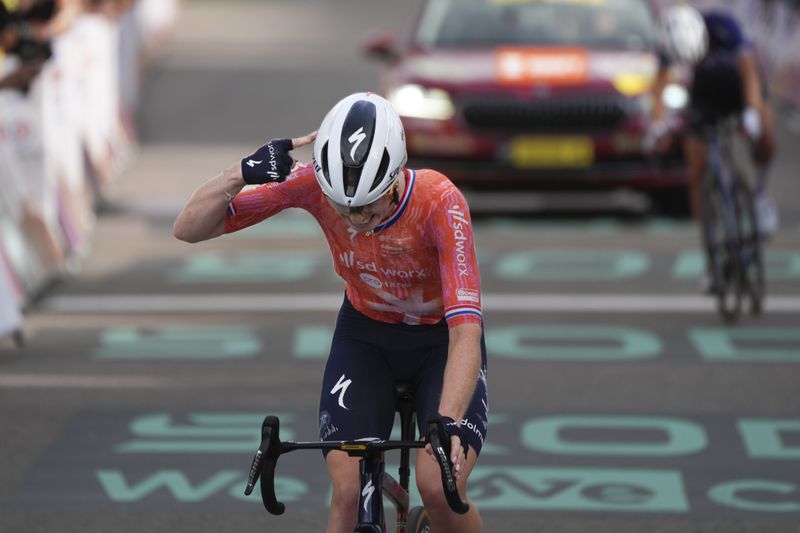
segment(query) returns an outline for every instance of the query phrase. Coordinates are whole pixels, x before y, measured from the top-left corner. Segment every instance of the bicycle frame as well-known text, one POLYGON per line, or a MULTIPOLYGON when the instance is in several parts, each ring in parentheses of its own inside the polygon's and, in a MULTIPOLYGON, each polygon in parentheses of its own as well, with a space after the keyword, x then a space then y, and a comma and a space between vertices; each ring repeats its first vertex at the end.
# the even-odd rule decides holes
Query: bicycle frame
POLYGON ((703 234, 707 255, 709 273, 714 283, 720 314, 728 321, 734 321, 739 315, 743 293, 748 289, 753 312, 760 312, 763 289, 763 268, 760 257, 761 238, 755 228, 752 201, 752 194, 740 166, 736 163, 735 142, 737 136, 738 122, 735 117, 728 117, 708 127, 705 136, 707 142, 709 170, 703 186, 703 234), (721 225, 722 235, 715 234, 715 213, 721 225), (751 280, 747 270, 755 266, 757 279, 751 280), (721 245, 725 252, 724 260, 717 255, 721 245), (744 219, 751 227, 741 227, 744 219), (715 197, 718 202, 718 209, 713 206, 715 197))

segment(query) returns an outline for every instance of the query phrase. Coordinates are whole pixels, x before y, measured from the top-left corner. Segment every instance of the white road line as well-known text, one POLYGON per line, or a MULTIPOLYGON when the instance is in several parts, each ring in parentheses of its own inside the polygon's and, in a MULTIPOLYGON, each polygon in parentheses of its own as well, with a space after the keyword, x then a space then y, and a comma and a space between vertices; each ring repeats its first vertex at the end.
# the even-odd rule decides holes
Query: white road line
POLYGON ((81 375, 70 375, 18 374, 2 374, 0 378, 0 388, 58 388, 81 389, 97 389, 101 388, 112 389, 125 389, 158 388, 171 387, 171 384, 161 379, 146 377, 101 376, 81 375))
MULTIPOLYGON (((289 293, 285 294, 263 293, 259 294, 218 294, 210 295, 186 294, 74 296, 54 296, 42 302, 40 309, 49 312, 94 313, 171 313, 246 312, 292 312, 331 311, 340 308, 343 296, 339 293, 289 293)), ((484 309, 488 311, 513 311, 619 313, 700 313, 715 312, 715 302, 712 298, 699 295, 631 294, 511 294, 485 293, 483 297, 484 309)), ((765 313, 800 313, 800 297, 784 296, 767 297, 765 313)))

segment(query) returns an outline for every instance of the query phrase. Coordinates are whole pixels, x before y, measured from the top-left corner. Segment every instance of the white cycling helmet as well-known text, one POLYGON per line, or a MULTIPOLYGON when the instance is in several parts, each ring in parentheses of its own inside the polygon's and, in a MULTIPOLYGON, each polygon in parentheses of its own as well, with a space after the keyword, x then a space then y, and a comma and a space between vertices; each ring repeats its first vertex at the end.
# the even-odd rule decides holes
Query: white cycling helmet
POLYGON ((318 130, 313 150, 314 169, 317 180, 324 194, 338 204, 350 207, 358 207, 372 203, 388 191, 398 178, 407 160, 404 130, 398 114, 387 100, 373 93, 356 93, 342 99, 329 111, 318 130))
POLYGON ((661 18, 661 34, 664 50, 669 57, 675 61, 694 64, 700 61, 706 54, 708 50, 708 33, 705 22, 700 12, 695 8, 687 4, 677 4, 666 9, 661 18))

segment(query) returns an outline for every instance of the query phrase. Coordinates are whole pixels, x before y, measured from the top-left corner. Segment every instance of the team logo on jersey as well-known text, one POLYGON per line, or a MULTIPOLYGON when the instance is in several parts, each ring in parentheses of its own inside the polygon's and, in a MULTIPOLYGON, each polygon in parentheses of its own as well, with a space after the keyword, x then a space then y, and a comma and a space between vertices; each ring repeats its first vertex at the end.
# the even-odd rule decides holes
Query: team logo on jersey
POLYGON ((383 286, 383 282, 378 278, 370 274, 365 273, 361 273, 359 276, 366 284, 375 289, 381 289, 383 286))
POLYGON ((337 382, 337 384, 331 389, 330 394, 333 395, 339 393, 338 402, 339 406, 349 411, 344 402, 344 397, 346 393, 348 388, 351 384, 353 380, 347 379, 343 373, 337 382))
POLYGON ((393 255, 409 254, 414 252, 414 248, 411 246, 413 243, 413 237, 389 237, 381 235, 380 238, 380 246, 382 251, 388 254, 393 255))
POLYGON ((456 292, 458 301, 467 301, 475 303, 479 303, 479 291, 472 289, 458 288, 456 292))
POLYGON ((466 218, 465 214, 460 206, 456 204, 450 207, 446 212, 451 215, 451 222, 454 236, 456 243, 456 260, 459 276, 464 276, 468 275, 467 261, 468 257, 466 248, 467 246, 467 235, 465 231, 469 226, 469 222, 466 218))

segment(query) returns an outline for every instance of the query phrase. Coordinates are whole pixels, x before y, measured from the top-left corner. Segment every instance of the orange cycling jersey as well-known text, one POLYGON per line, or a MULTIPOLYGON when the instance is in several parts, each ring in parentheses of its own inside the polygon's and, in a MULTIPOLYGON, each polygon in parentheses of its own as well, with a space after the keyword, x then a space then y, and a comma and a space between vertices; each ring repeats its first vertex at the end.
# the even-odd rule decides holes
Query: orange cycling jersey
POLYGON ((395 210, 370 233, 359 233, 352 229, 326 201, 310 165, 301 165, 284 182, 267 184, 246 189, 239 193, 228 208, 225 224, 225 233, 237 231, 257 223, 287 208, 302 208, 313 215, 323 230, 331 251, 336 272, 345 282, 346 295, 356 309, 371 318, 387 323, 434 324, 445 318, 449 327, 465 323, 482 323, 480 280, 468 207, 462 194, 443 174, 430 170, 405 170, 406 187, 395 210))

